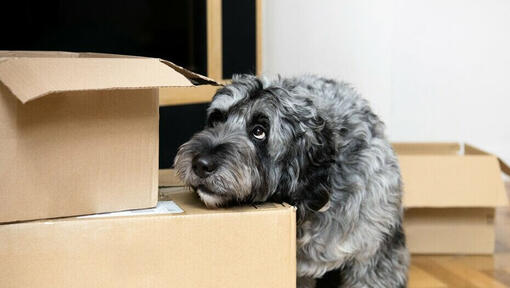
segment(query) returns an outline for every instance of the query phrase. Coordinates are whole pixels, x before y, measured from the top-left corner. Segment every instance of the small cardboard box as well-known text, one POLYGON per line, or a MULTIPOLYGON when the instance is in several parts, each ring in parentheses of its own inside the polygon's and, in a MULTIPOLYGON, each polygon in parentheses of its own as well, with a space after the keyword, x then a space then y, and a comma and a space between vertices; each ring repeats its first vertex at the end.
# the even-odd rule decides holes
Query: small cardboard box
POLYGON ((236 288, 241 287, 286 287, 291 288, 296 286, 296 249, 295 208, 290 206, 270 203, 255 207, 239 207, 228 209, 206 209, 194 193, 186 192, 181 191, 165 196, 161 200, 172 200, 175 205, 158 206, 159 214, 142 215, 141 211, 133 211, 131 216, 79 217, 8 224, 0 225, 0 287, 24 287, 55 288, 62 287, 179 287, 183 288, 208 287, 236 288))
POLYGON ((67 216, 148 207, 154 206, 157 202, 158 168, 158 87, 191 87, 198 83, 213 83, 209 79, 185 70, 169 62, 159 59, 90 53, 42 52, 24 52, 0 51, 0 222, 7 222, 67 216))
POLYGON ((404 225, 406 232, 408 246, 411 253, 420 254, 489 254, 494 252, 495 241, 494 218, 494 211, 496 207, 509 205, 506 194, 501 172, 509 173, 509 167, 495 156, 467 144, 463 146, 457 143, 393 143, 394 148, 398 155, 403 179, 405 216, 404 225))

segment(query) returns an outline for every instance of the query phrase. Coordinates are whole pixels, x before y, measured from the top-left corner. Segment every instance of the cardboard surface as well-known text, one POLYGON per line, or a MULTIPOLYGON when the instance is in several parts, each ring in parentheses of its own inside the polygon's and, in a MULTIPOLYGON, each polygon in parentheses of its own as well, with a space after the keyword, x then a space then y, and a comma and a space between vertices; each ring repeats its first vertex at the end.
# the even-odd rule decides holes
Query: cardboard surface
POLYGON ((158 166, 158 90, 102 91, 93 93, 77 92, 52 95, 23 105, 11 95, 1 90, 0 106, 9 107, 7 116, 2 123, 0 130, 9 132, 0 139, 0 179, 0 201, 2 205, 0 212, 0 222, 5 222, 75 215, 155 206, 157 200, 158 166))
POLYGON ((195 194, 180 191, 164 198, 175 202, 184 212, 175 214, 96 218, 85 219, 73 218, 0 225, 0 283, 6 287, 192 287, 295 287, 296 264, 295 227, 295 211, 293 207, 271 204, 260 207, 239 207, 235 209, 206 209, 195 194))
POLYGON ((410 209, 406 211, 404 225, 408 249, 414 254, 490 254, 494 252, 495 239, 494 220, 494 209, 488 208, 484 209, 474 208, 440 208, 436 209, 424 208, 410 209))
POLYGON ((0 55, 0 180, 0 222, 7 222, 69 216, 156 206, 158 179, 159 87, 194 87, 199 77, 190 71, 181 73, 170 66, 181 67, 159 59, 114 55, 89 53, 2 51, 0 55))
POLYGON ((184 186, 184 184, 181 180, 177 175, 175 169, 160 169, 159 172, 159 186, 168 187, 175 187, 184 186))

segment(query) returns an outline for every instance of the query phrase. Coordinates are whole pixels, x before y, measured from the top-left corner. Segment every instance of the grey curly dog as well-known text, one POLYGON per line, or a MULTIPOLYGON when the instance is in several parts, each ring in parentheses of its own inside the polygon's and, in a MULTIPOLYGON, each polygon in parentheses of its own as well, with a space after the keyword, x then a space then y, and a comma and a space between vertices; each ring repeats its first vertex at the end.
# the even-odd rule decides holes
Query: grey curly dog
POLYGON ((399 165, 391 146, 384 135, 384 124, 372 111, 367 101, 362 98, 347 84, 315 76, 304 76, 292 78, 259 78, 248 75, 237 75, 230 84, 218 90, 208 110, 208 122, 206 128, 180 147, 175 162, 175 168, 185 183, 194 189, 205 204, 212 208, 269 201, 289 203, 297 207, 297 287, 406 287, 409 258, 402 226, 402 192, 399 165))

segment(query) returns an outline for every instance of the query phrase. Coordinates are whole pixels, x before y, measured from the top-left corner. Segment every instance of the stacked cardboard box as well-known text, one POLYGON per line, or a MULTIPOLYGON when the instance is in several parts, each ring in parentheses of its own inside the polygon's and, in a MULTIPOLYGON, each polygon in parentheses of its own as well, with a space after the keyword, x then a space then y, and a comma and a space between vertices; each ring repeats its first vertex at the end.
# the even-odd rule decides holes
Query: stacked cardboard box
POLYGON ((78 217, 0 225, 0 282, 2 287, 188 287, 295 287, 296 259, 295 234, 295 212, 293 207, 271 204, 255 207, 241 207, 234 209, 206 209, 193 192, 180 190, 163 196, 161 200, 172 201, 169 205, 159 206, 157 211, 138 211, 122 216, 107 214, 100 217, 78 217))
POLYGON ((157 59, 86 53, 40 52, 15 52, 5 51, 0 53, 0 199, 2 206, 0 213, 0 222, 8 222, 86 214, 155 206, 157 199, 158 175, 158 88, 168 86, 193 87, 194 83, 208 83, 212 81, 182 69, 169 62, 157 59))
POLYGON ((158 202, 158 87, 165 87, 166 96, 170 95, 173 87, 178 90, 216 82, 160 59, 87 53, 43 52, 16 52, 0 51, 0 204, 0 268, 0 286, 7 287, 295 287, 295 212, 293 207, 271 204, 258 207, 244 207, 228 210, 208 210, 191 192, 179 190, 163 195, 165 202, 158 202), (122 212, 91 217, 67 217, 80 215, 152 207, 157 207, 148 211, 122 212))

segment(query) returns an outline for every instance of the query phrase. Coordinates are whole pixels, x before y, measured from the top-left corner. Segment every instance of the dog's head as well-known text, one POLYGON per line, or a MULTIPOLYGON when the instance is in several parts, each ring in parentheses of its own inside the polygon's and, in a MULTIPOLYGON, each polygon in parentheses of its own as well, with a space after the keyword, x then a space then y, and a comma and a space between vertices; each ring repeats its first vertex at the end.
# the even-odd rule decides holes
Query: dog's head
POLYGON ((325 122, 317 113, 316 109, 306 92, 280 79, 269 80, 259 79, 253 76, 244 75, 235 77, 232 83, 217 91, 208 110, 207 126, 179 148, 175 161, 175 167, 179 176, 196 191, 204 203, 209 207, 219 207, 235 204, 265 201, 270 198, 276 201, 286 201, 293 204, 300 201, 312 209, 318 209, 328 201, 328 190, 324 187, 327 176, 327 168, 333 159, 334 149, 330 131, 325 122))

